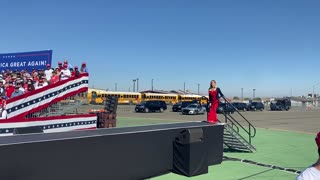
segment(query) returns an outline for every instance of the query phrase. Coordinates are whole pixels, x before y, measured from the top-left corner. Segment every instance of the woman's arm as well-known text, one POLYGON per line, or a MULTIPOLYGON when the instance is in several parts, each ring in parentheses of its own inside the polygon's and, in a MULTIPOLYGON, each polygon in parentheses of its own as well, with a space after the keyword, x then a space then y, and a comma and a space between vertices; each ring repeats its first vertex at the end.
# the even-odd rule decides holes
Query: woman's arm
POLYGON ((217 87, 218 93, 218 98, 223 97, 224 97, 224 95, 219 87, 218 89, 217 87))

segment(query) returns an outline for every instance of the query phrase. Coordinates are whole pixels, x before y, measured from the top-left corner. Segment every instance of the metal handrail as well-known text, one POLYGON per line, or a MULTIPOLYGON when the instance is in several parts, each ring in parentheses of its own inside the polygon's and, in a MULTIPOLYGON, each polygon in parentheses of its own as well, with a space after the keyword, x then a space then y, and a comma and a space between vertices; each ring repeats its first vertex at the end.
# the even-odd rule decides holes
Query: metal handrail
MULTIPOLYGON (((239 127, 245 131, 249 136, 249 142, 251 145, 251 138, 255 137, 256 133, 256 129, 235 107, 223 96, 221 97, 225 100, 226 104, 231 105, 234 109, 248 124, 249 129, 248 130, 245 128, 236 120, 229 114, 228 114, 224 112, 223 113, 225 117, 225 121, 227 124, 228 120, 232 123, 231 125, 236 127, 237 128, 236 130, 239 134, 239 127), (229 115, 229 117, 227 116, 229 115)), ((209 100, 206 96, 201 97, 207 99, 207 102, 209 102, 209 100)))
POLYGON ((256 133, 256 129, 236 108, 223 96, 222 98, 226 101, 225 102, 232 106, 237 113, 248 123, 249 127, 249 131, 245 128, 236 120, 230 115, 229 115, 232 119, 234 121, 248 134, 250 138, 249 137, 250 144, 251 142, 251 138, 255 137, 256 133), (251 133, 251 128, 253 131, 253 133, 251 133))

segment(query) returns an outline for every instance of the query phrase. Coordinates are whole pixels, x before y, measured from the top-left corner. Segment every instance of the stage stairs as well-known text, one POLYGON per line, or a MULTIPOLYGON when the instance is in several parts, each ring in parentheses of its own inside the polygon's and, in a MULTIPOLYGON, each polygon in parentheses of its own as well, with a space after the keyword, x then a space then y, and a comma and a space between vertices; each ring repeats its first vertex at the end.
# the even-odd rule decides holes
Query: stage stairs
POLYGON ((234 108, 235 112, 233 113, 238 115, 239 119, 237 121, 231 113, 223 112, 224 118, 224 122, 220 120, 218 121, 225 123, 224 130, 224 147, 225 151, 229 151, 250 152, 255 152, 256 150, 252 143, 252 138, 254 138, 256 134, 256 128, 229 102, 225 99, 226 105, 227 106, 232 106, 228 108, 234 108))

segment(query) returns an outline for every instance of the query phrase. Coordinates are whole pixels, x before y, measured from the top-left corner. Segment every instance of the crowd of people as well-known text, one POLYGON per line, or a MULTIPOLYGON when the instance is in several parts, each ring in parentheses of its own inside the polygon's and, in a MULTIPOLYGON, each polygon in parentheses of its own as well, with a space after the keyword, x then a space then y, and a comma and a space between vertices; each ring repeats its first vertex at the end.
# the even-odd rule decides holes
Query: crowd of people
POLYGON ((42 69, 37 69, 39 70, 34 69, 30 72, 26 70, 18 71, 19 70, 12 71, 10 68, 0 74, 0 109, 5 109, 6 101, 7 99, 12 98, 37 89, 42 88, 50 84, 53 84, 71 77, 78 76, 82 73, 88 73, 88 69, 85 62, 82 63, 80 68, 77 66, 72 67, 72 65, 68 63, 65 59, 64 62, 58 62, 58 66, 54 68, 49 64, 46 65, 46 70, 42 69))

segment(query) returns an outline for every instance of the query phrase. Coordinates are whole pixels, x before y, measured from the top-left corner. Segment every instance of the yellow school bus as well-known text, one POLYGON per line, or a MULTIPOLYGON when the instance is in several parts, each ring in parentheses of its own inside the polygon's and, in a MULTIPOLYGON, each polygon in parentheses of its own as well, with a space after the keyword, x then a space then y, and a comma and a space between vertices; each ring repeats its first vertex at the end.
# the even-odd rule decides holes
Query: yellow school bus
POLYGON ((170 94, 154 93, 143 93, 141 95, 142 97, 142 101, 156 100, 160 100, 164 101, 168 104, 174 104, 178 102, 178 95, 176 94, 170 94))
POLYGON ((106 100, 108 96, 117 96, 118 98, 118 104, 137 104, 141 102, 141 93, 135 92, 127 92, 109 91, 97 89, 89 88, 88 91, 88 97, 87 95, 88 103, 91 104, 103 104, 105 100, 106 100))

